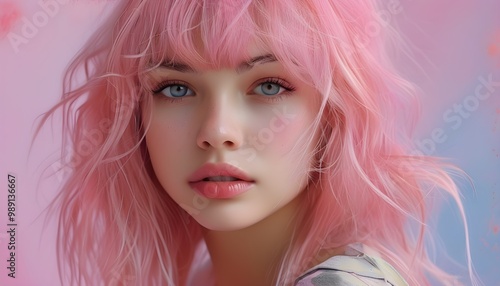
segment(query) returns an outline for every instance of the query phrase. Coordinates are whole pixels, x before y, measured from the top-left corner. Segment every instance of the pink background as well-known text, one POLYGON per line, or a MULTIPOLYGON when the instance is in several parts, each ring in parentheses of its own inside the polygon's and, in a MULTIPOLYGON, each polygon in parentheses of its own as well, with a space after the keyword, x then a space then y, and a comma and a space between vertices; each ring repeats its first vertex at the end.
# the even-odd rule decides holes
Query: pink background
MULTIPOLYGON (((0 0, 0 145, 0 172, 4 186, 0 191, 0 285, 59 285, 55 256, 54 221, 49 221, 44 225, 45 216, 44 209, 59 189, 60 177, 41 177, 44 169, 49 173, 54 171, 52 163, 56 160, 60 146, 59 122, 53 121, 53 128, 44 128, 30 151, 30 144, 37 117, 57 102, 61 88, 62 70, 106 13, 105 8, 111 6, 109 1, 81 1, 71 2, 60 0, 56 10, 44 20, 40 13, 45 13, 39 2, 30 0, 12 1, 0 0), (6 176, 11 172, 17 175, 16 218, 18 224, 16 240, 16 279, 7 278, 6 261, 8 254, 6 244, 7 205, 6 176), (8 33, 23 35, 24 19, 32 21, 36 14, 40 25, 27 41, 17 46, 9 40, 8 33)), ((478 78, 491 76, 496 83, 500 81, 500 1, 488 0, 473 1, 453 0, 401 0, 401 13, 390 14, 389 22, 398 24, 414 52, 413 56, 420 69, 405 56, 397 58, 398 63, 410 79, 418 84, 424 92, 422 121, 418 129, 418 140, 424 152, 449 158, 469 173, 475 185, 475 193, 469 185, 462 184, 465 204, 469 222, 472 252, 477 272, 486 285, 500 285, 500 190, 500 82, 488 99, 478 101, 478 105, 467 112, 467 118, 453 111, 455 105, 470 103, 476 87, 481 84, 478 78), (447 139, 429 145, 433 132, 438 128, 447 139), (459 116, 461 121, 458 127, 444 118, 445 114, 459 116)), ((446 203, 441 217, 435 221, 441 237, 442 245, 453 258, 464 264, 463 250, 464 246, 463 233, 455 206, 446 203)), ((465 275, 464 270, 450 264, 448 260, 438 256, 437 263, 459 275, 465 275)), ((394 5, 400 1, 388 0, 388 5, 394 5)))

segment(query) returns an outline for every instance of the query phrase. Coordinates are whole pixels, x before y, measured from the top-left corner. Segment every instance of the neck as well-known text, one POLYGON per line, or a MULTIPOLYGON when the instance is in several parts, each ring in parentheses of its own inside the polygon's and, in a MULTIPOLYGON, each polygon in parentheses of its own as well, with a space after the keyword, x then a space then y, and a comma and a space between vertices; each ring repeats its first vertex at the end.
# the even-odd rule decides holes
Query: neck
POLYGON ((286 251, 291 240, 294 228, 295 214, 297 213, 299 202, 299 195, 298 197, 265 219, 247 228, 235 231, 220 231, 204 230, 204 238, 211 257, 217 286, 238 285, 274 285, 279 265, 286 251))

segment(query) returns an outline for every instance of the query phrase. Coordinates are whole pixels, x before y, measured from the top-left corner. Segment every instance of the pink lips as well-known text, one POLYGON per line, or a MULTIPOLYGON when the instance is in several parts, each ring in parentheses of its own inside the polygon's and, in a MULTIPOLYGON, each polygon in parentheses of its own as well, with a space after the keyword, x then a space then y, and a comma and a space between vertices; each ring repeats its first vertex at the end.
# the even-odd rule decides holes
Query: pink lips
POLYGON ((247 191, 254 186, 255 181, 242 171, 235 166, 223 163, 215 164, 211 163, 207 163, 197 170, 188 178, 189 184, 194 190, 205 197, 215 199, 226 199, 234 197, 247 191))

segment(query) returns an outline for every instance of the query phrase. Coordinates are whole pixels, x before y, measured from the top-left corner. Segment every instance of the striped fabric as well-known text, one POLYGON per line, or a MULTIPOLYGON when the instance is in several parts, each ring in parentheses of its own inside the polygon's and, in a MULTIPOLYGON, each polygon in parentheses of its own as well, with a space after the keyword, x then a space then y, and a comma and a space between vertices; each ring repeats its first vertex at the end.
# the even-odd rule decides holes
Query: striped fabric
POLYGON ((368 256, 362 252, 358 251, 353 248, 349 248, 344 255, 339 255, 332 257, 320 264, 308 270, 296 280, 295 286, 344 286, 367 285, 377 285, 408 286, 405 280, 399 275, 395 269, 382 259, 368 256))

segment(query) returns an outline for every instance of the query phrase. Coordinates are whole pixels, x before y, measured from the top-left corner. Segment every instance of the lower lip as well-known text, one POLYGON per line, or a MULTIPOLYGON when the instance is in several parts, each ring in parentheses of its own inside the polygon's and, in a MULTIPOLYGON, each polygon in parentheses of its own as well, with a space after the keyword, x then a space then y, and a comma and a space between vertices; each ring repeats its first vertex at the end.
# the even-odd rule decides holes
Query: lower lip
POLYGON ((254 184, 253 182, 243 181, 220 181, 216 182, 212 181, 199 181, 197 182, 190 182, 189 185, 197 192, 203 196, 207 198, 216 199, 225 199, 232 198, 245 192, 249 190, 254 184))

